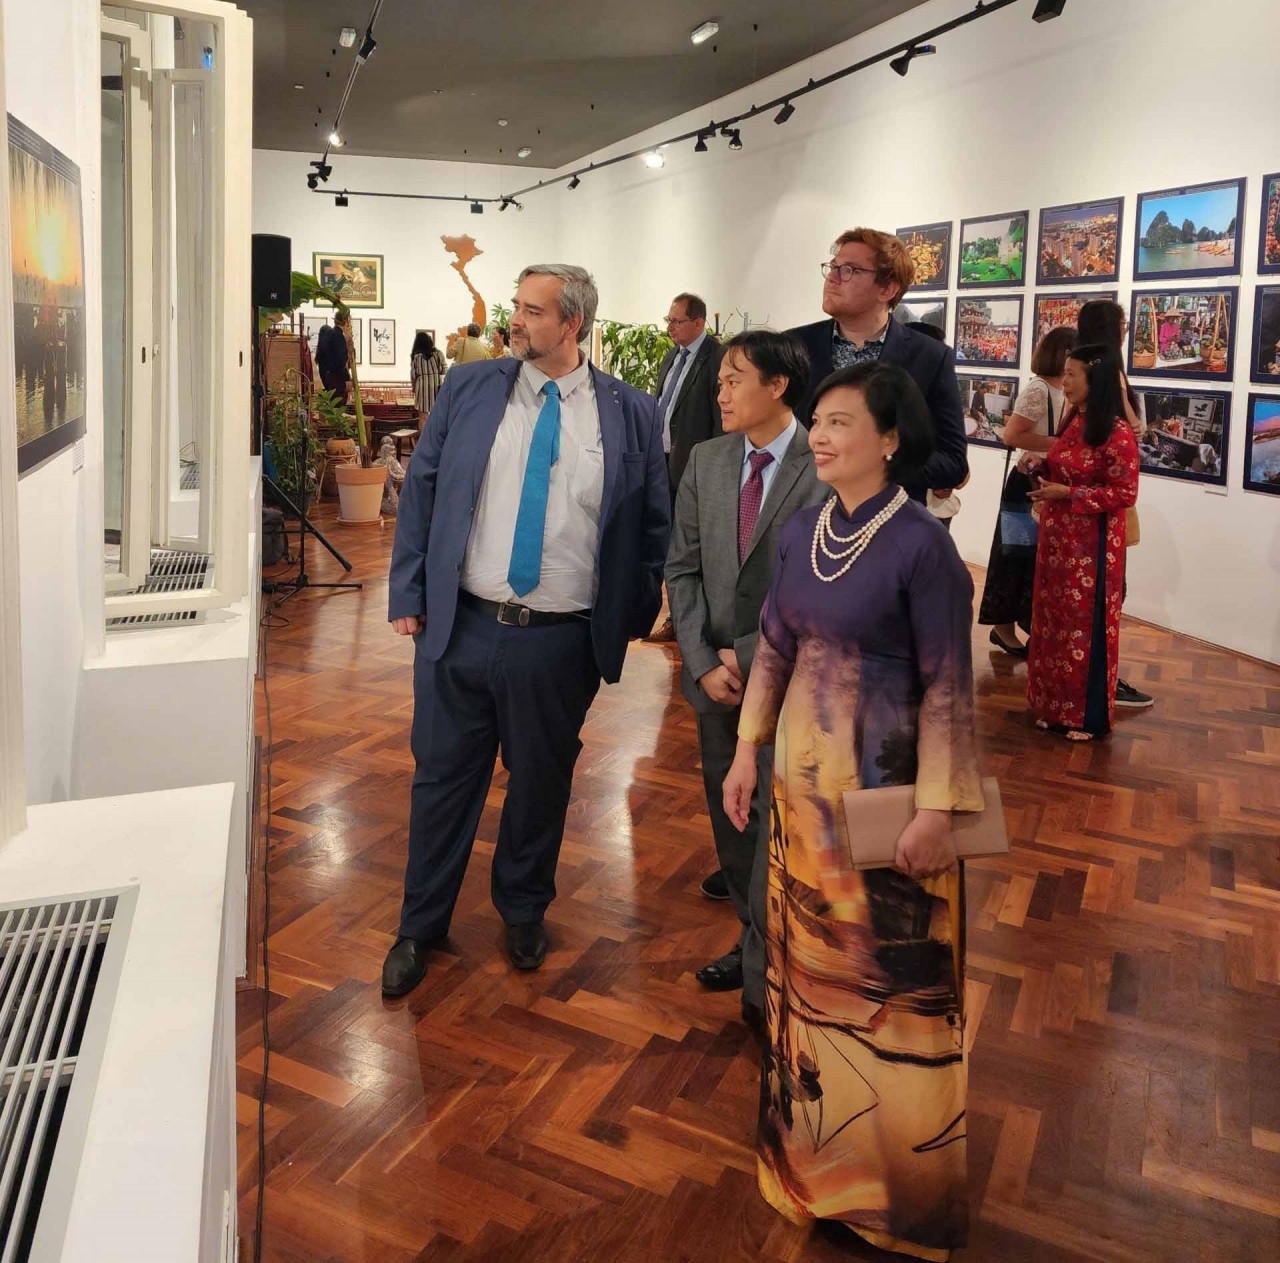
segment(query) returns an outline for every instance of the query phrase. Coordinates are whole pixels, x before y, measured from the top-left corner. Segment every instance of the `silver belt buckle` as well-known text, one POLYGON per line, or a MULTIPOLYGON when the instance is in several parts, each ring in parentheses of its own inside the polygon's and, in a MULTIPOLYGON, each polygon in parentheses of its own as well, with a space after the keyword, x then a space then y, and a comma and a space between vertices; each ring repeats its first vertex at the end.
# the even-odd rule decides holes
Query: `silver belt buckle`
POLYGON ((499 603, 497 622, 503 625, 510 626, 528 627, 530 618, 530 608, 503 601, 499 603), (515 617, 513 621, 507 617, 507 611, 515 611, 515 617))

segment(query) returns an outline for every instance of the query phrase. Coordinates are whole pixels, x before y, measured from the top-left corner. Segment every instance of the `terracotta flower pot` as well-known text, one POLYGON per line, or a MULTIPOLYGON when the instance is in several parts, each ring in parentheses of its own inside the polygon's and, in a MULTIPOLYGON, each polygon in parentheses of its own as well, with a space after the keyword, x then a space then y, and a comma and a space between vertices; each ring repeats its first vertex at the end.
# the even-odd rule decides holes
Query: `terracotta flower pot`
POLYGON ((326 442, 326 451, 329 456, 336 457, 354 456, 356 452, 356 444, 354 439, 346 438, 329 438, 326 442))
POLYGON ((344 524, 367 524, 379 522, 382 498, 386 480, 386 469, 382 466, 367 468, 356 465, 343 465, 335 468, 334 473, 338 489, 340 506, 339 521, 344 524))

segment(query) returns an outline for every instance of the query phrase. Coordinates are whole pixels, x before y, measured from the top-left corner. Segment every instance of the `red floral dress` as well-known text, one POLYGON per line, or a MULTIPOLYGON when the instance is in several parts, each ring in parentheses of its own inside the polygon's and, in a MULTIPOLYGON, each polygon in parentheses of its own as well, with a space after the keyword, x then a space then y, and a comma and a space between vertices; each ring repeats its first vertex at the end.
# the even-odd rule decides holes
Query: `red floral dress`
POLYGON ((1117 420, 1107 441, 1096 449, 1084 442, 1084 418, 1073 410, 1041 469, 1044 480, 1070 486, 1070 497, 1042 502, 1028 665, 1028 699, 1034 717, 1051 725, 1102 733, 1109 731, 1113 716, 1118 664, 1119 625, 1126 550, 1126 509, 1137 502, 1140 459, 1133 432, 1123 418, 1117 420))

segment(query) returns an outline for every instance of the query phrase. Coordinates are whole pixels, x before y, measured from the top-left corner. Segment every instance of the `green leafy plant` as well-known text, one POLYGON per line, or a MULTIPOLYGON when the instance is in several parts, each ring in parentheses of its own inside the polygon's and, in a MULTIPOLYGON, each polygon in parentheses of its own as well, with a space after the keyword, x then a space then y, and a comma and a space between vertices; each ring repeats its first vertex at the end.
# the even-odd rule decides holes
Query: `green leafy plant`
MULTIPOLYGON (((293 309, 307 303, 324 302, 333 306, 337 315, 350 319, 350 311, 341 298, 342 282, 330 287, 324 286, 312 275, 295 271, 291 273, 291 304, 293 309)), ((367 458, 369 439, 362 404, 356 363, 349 364, 356 420, 356 433, 363 460, 367 458)))
POLYGON ((669 335, 654 324, 627 325, 620 322, 604 320, 600 322, 602 351, 607 371, 647 393, 655 393, 659 370, 664 358, 674 345, 669 335))
POLYGON ((513 310, 512 306, 496 302, 490 306, 490 319, 484 330, 485 336, 491 336, 495 328, 509 329, 513 310))
POLYGON ((274 388, 267 396, 266 427, 276 473, 276 482, 285 493, 294 499, 300 496, 305 482, 309 490, 318 477, 319 451, 315 444, 308 442, 307 448, 309 455, 304 468, 304 434, 310 441, 308 412, 303 399, 300 377, 296 369, 288 368, 281 375, 274 388))

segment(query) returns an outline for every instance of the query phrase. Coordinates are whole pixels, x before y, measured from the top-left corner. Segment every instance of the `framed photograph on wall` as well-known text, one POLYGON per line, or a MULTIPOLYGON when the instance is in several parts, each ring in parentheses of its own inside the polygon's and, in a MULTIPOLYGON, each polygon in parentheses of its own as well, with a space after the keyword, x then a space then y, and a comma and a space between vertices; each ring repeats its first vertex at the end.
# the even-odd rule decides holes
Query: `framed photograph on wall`
POLYGON ((79 167, 14 116, 8 114, 11 252, 18 477, 23 475, 81 438, 86 432, 86 319, 81 184, 79 167))
POLYGON ((307 340, 311 358, 314 364, 318 347, 318 339, 320 330, 328 324, 327 317, 303 316, 303 330, 307 340))
MULTIPOLYGON (((893 317, 901 323, 922 322, 938 329, 945 338, 947 327, 948 299, 944 296, 915 298, 909 297, 899 302, 893 310, 893 317)), ((911 292, 914 293, 914 285, 911 292)))
POLYGON ((434 346, 436 343, 436 333, 434 329, 426 328, 417 328, 414 335, 426 333, 430 338, 434 346))
POLYGON ((363 338, 363 318, 351 317, 350 321, 352 337, 352 345, 354 349, 355 364, 358 366, 364 363, 362 350, 363 338))
POLYGON ((1135 290, 1132 296, 1129 335, 1129 363, 1133 375, 1212 378, 1229 382, 1232 372, 1238 292, 1236 287, 1185 290, 1135 290))
POLYGON ((1119 253, 1122 229, 1123 197, 1044 209, 1040 215, 1037 252, 1037 285, 1102 282, 1117 282, 1119 278, 1119 253))
POLYGON ((395 341, 395 319, 369 318, 369 344, 370 348, 369 361, 370 365, 394 365, 396 360, 395 341))
POLYGON ((957 378, 961 394, 966 438, 968 443, 1004 449, 1005 445, 1000 436, 1018 392, 1018 380, 1013 377, 986 377, 976 374, 958 373, 957 378))
POLYGON ((1225 487, 1231 397, 1226 391, 1144 388, 1141 392, 1148 429, 1139 443, 1142 472, 1225 487))
POLYGON ((1243 485, 1245 489, 1280 495, 1280 397, 1251 392, 1248 397, 1248 411, 1246 425, 1243 485))
POLYGON ((1135 222, 1134 281, 1155 281, 1240 274, 1240 237, 1245 195, 1245 178, 1139 194, 1135 222))
POLYGON ((1262 183, 1262 215, 1260 235, 1258 270, 1260 274, 1280 274, 1280 172, 1264 176, 1262 183))
MULTIPOLYGON (((313 272, 318 281, 326 287, 337 288, 344 303, 350 308, 383 308, 383 255, 334 254, 315 252, 313 256, 313 272)), ((328 305, 318 300, 317 305, 328 305)))
POLYGON ((1067 326, 1074 328, 1078 322, 1080 310, 1087 302, 1102 299, 1116 301, 1117 295, 1115 289, 1102 291, 1042 294, 1036 294, 1034 300, 1034 318, 1032 348, 1036 346, 1051 329, 1067 326))
POLYGON ((1020 286, 1026 282, 1026 251, 1029 211, 1013 212, 961 220, 957 285, 962 288, 1020 286))
POLYGON ((1280 388, 1280 284, 1258 286, 1255 291, 1253 339, 1250 360, 1250 380, 1280 388))
POLYGON ((948 288, 952 232, 952 222, 948 222, 899 228, 895 235, 904 242, 915 265, 915 277, 911 287, 911 291, 942 290, 948 288))
POLYGON ((1020 362, 1023 295, 976 297, 962 296, 957 299, 955 332, 953 342, 957 363, 966 367, 1016 368, 1020 362))

